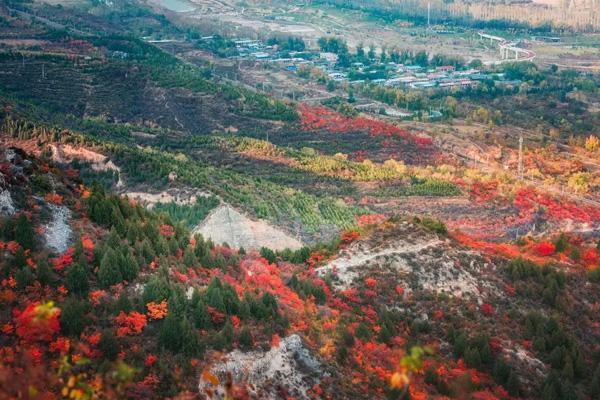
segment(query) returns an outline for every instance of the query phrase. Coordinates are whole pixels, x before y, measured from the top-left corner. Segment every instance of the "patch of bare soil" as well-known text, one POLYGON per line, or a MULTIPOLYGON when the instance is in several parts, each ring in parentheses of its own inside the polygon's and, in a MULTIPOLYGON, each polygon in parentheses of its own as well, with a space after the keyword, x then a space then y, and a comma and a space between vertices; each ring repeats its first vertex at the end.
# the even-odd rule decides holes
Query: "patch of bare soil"
POLYGON ((70 163, 76 160, 88 162, 91 164, 91 168, 95 171, 105 171, 109 170, 117 172, 119 179, 117 183, 117 187, 123 187, 124 183, 122 179, 120 168, 113 163, 107 156, 82 147, 77 147, 67 144, 52 144, 50 147, 52 151, 52 158, 54 162, 61 163, 70 163))
POLYGON ((210 193, 187 187, 172 187, 159 192, 137 191, 131 190, 122 194, 145 205, 148 209, 152 209, 156 203, 174 203, 178 205, 191 205, 195 204, 198 198, 211 196, 210 193))
POLYGON ((233 247, 243 247, 246 249, 258 249, 262 247, 267 247, 274 250, 281 250, 288 248, 293 250, 301 248, 303 245, 301 241, 290 236, 284 232, 275 228, 263 220, 253 220, 242 214, 228 205, 222 205, 211 212, 203 222, 199 226, 194 229, 194 233, 201 233, 205 238, 209 238, 216 243, 226 243, 233 247))

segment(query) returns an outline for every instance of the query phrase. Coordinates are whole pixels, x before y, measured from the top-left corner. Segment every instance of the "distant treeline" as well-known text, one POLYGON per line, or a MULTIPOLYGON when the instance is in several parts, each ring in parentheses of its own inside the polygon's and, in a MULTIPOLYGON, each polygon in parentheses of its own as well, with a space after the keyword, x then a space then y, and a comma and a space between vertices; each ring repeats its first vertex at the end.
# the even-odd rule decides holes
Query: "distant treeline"
MULTIPOLYGON (((410 1, 396 4, 393 8, 382 5, 353 0, 316 0, 315 3, 333 6, 339 8, 364 12, 370 16, 390 23, 400 20, 406 20, 418 26, 426 26, 428 22, 427 19, 427 9, 420 6, 419 2, 410 1)), ((548 23, 535 26, 525 22, 502 19, 479 20, 467 15, 463 16, 452 15, 445 11, 440 9, 431 9, 431 24, 454 26, 477 29, 510 30, 515 30, 528 31, 538 33, 544 33, 552 31, 552 25, 548 23)))

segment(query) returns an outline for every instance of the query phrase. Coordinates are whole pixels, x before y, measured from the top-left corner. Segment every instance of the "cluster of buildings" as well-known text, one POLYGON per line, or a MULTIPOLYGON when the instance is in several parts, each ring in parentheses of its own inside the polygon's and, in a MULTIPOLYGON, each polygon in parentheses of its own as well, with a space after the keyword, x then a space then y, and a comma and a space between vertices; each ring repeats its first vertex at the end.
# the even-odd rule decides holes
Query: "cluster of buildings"
MULTIPOLYGON (((239 55, 237 57, 241 59, 252 59, 281 65, 289 71, 295 72, 303 68, 317 68, 322 70, 329 80, 354 84, 369 83, 382 85, 386 87, 400 87, 414 89, 463 89, 477 86, 481 81, 491 79, 502 80, 501 74, 492 75, 473 68, 463 69, 458 69, 450 65, 431 67, 426 68, 418 65, 406 65, 395 63, 391 61, 383 62, 375 60, 368 65, 358 62, 353 63, 348 67, 337 66, 338 56, 333 53, 310 51, 299 52, 295 51, 279 51, 276 46, 270 46, 259 40, 234 40, 239 55)), ((520 82, 508 82, 513 85, 520 82)))
MULTIPOLYGON (((355 74, 335 71, 328 73, 329 78, 338 81, 350 80, 348 81, 353 84, 363 83, 368 80, 371 83, 380 84, 386 87, 402 87, 416 89, 443 88, 463 88, 476 86, 480 80, 490 79, 489 76, 476 69, 460 70, 456 70, 454 66, 441 66, 429 68, 425 68, 420 66, 396 64, 391 61, 385 64, 386 70, 383 77, 379 77, 375 79, 350 79, 355 74)), ((365 66, 353 65, 357 72, 364 75, 380 75, 382 73, 365 70, 365 66)))

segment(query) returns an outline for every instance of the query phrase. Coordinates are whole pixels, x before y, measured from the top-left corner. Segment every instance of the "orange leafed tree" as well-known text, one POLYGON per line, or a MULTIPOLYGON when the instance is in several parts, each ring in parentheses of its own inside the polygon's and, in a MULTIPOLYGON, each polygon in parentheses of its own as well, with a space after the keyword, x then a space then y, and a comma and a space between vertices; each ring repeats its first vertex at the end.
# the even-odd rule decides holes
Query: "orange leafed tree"
POLYGON ((117 336, 122 337, 128 335, 136 335, 140 334, 147 323, 147 320, 145 315, 135 311, 128 314, 122 312, 117 316, 115 320, 118 326, 117 331, 117 336))
POLYGON ((159 320, 165 318, 168 312, 168 305, 166 300, 163 300, 161 303, 150 302, 146 304, 148 310, 147 314, 150 319, 159 320))

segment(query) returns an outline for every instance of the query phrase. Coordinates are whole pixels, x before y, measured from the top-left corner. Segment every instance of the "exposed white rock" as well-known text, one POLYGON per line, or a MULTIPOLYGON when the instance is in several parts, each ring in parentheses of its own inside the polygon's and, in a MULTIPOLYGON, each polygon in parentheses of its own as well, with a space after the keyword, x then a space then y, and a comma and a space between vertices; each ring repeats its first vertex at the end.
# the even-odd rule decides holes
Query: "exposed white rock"
POLYGON ((274 250, 282 250, 286 248, 293 250, 300 249, 303 245, 301 242, 282 231, 273 227, 264 220, 253 220, 245 216, 228 205, 222 205, 211 212, 199 226, 194 229, 194 233, 198 233, 218 244, 227 243, 233 247, 243 247, 246 249, 258 249, 262 247, 267 247, 274 250))
POLYGON ((341 289, 345 289, 349 288, 354 280, 362 275, 363 270, 366 265, 373 265, 383 263, 385 258, 391 256, 397 258, 395 268, 406 273, 410 272, 410 267, 402 260, 401 256, 405 254, 418 252, 428 247, 442 243, 438 240, 431 241, 411 244, 401 241, 390 243, 390 247, 380 248, 366 248, 363 242, 356 242, 346 249, 341 252, 340 257, 334 260, 317 270, 320 275, 324 275, 329 272, 335 270, 338 278, 335 282, 335 286, 341 289))
POLYGON ((15 159, 17 155, 17 154, 14 149, 10 148, 12 149, 7 149, 5 155, 6 153, 6 158, 8 162, 12 163, 15 159))
POLYGON ((503 355, 509 360, 511 365, 515 367, 518 371, 523 372, 519 374, 521 378, 526 381, 530 381, 530 379, 535 377, 530 376, 532 370, 538 378, 542 378, 546 376, 548 372, 548 367, 540 360, 534 356, 527 350, 519 345, 517 345, 513 348, 507 346, 503 346, 502 351, 503 355))
POLYGON ((10 216, 14 215, 16 210, 15 209, 13 201, 9 191, 8 190, 4 190, 0 192, 0 215, 10 216))
POLYGON ((294 334, 280 340, 279 346, 271 348, 268 352, 259 351, 243 352, 236 350, 226 355, 224 361, 213 366, 210 371, 219 378, 219 388, 212 387, 211 383, 201 378, 199 385, 199 392, 204 394, 207 389, 216 391, 216 398, 225 398, 223 384, 226 380, 226 375, 230 373, 234 383, 245 383, 256 391, 255 395, 260 392, 260 398, 276 400, 281 398, 281 391, 286 392, 291 396, 300 399, 308 399, 307 391, 318 382, 322 374, 320 362, 312 356, 298 335, 294 334))
POLYGON ((48 204, 48 206, 52 214, 52 219, 44 228, 44 237, 47 246, 58 253, 61 253, 67 250, 71 238, 72 232, 70 225, 69 226, 70 211, 67 207, 48 204))
POLYGON ((339 289, 348 289, 365 277, 380 272, 390 272, 402 282, 408 293, 412 289, 425 290, 452 295, 458 297, 469 296, 481 301, 486 294, 502 295, 494 281, 485 279, 487 270, 493 270, 494 266, 483 262, 478 253, 453 247, 447 242, 430 233, 418 233, 414 228, 406 227, 396 235, 381 241, 379 245, 375 245, 369 240, 359 240, 340 252, 340 256, 317 270, 318 274, 324 276, 334 272, 333 285, 339 289))
POLYGON ((188 205, 195 204, 199 197, 208 197, 212 195, 210 193, 191 188, 170 188, 163 191, 155 193, 136 191, 129 191, 122 194, 125 195, 129 198, 143 203, 148 209, 152 209, 156 203, 175 203, 178 205, 188 205))

